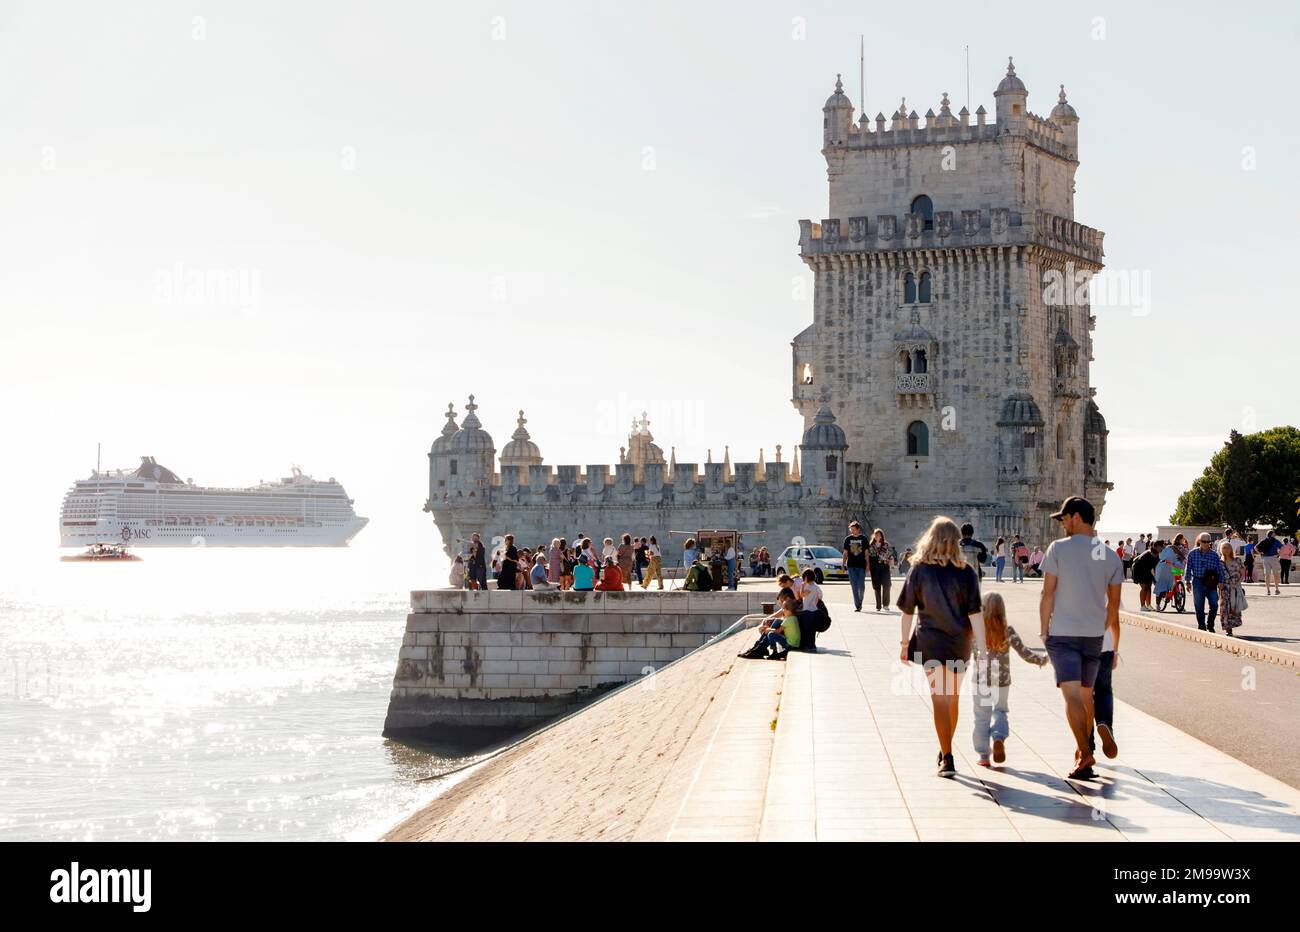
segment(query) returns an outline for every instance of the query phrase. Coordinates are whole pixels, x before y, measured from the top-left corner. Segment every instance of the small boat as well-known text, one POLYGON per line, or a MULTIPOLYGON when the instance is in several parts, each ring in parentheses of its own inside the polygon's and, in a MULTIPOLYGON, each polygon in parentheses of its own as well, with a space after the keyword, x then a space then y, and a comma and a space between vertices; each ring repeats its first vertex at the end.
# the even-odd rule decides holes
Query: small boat
POLYGON ((75 555, 66 555, 61 557, 61 562, 99 562, 103 561, 132 562, 141 562, 141 557, 131 553, 123 546, 111 543, 98 543, 91 546, 83 553, 75 555))

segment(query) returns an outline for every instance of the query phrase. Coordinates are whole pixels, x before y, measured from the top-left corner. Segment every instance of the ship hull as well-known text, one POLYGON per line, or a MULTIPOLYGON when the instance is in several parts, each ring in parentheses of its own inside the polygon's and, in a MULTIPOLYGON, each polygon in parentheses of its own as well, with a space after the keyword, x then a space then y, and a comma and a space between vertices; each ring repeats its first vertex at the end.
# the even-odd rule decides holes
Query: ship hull
POLYGON ((61 547, 84 547, 110 540, 134 548, 227 547, 345 547, 368 522, 368 518, 358 518, 353 524, 344 526, 303 528, 293 527, 227 527, 222 525, 202 527, 136 527, 120 522, 97 522, 94 527, 61 528, 61 547))

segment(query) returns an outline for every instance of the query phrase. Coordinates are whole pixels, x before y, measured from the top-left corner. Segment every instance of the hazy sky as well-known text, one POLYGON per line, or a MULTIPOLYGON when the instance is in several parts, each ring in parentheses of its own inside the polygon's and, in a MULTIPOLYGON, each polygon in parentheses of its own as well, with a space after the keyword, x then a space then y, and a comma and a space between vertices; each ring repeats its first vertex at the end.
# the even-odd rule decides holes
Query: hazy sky
POLYGON ((96 441, 104 442, 105 465, 129 465, 146 453, 201 483, 245 484, 285 474, 290 463, 342 481, 372 521, 357 545, 432 552, 425 455, 448 402, 476 392, 483 423, 502 447, 521 405, 548 463, 615 462, 632 414, 648 407, 658 441, 685 462, 730 448, 736 461, 797 443, 802 423, 789 403, 790 339, 811 320, 811 295, 797 251, 797 219, 823 217, 827 204, 820 111, 839 71, 858 106, 858 33, 867 34, 867 110, 892 112, 902 95, 921 114, 946 92, 965 103, 964 45, 971 46, 971 107, 988 106, 1011 53, 1036 113, 1048 114, 1063 81, 1081 118, 1076 218, 1106 231, 1107 266, 1150 284, 1149 309, 1099 309, 1092 379, 1110 428, 1110 529, 1154 529, 1229 431, 1296 422, 1300 395, 1285 383, 1297 332, 1290 294, 1276 285, 1298 256, 1294 51, 1300 32, 1295 4, 1147 4, 1013 4, 683 3, 679 4, 165 2, 0 3, 0 286, 6 545, 54 545, 62 491, 93 467, 96 441))

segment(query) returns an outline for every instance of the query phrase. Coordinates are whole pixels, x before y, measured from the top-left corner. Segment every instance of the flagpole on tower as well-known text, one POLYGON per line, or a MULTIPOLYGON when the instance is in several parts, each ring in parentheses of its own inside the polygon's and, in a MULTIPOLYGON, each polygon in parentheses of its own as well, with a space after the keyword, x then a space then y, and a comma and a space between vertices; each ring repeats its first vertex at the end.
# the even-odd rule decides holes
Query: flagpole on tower
POLYGON ((865 92, 865 43, 864 34, 860 34, 860 108, 863 119, 866 119, 865 92))

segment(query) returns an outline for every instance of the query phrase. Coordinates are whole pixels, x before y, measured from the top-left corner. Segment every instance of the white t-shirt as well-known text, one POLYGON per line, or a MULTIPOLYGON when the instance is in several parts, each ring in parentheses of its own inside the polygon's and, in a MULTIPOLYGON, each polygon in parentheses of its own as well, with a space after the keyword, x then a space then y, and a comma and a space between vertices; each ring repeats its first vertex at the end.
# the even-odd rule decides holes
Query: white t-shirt
POLYGON ((650 557, 661 557, 661 551, 659 545, 654 543, 648 544, 647 545, 648 552, 650 557))
POLYGON ((803 606, 804 610, 809 611, 816 609, 822 600, 822 589, 814 582, 804 582, 802 590, 799 596, 803 601, 803 606))

